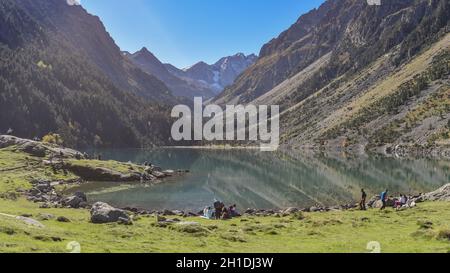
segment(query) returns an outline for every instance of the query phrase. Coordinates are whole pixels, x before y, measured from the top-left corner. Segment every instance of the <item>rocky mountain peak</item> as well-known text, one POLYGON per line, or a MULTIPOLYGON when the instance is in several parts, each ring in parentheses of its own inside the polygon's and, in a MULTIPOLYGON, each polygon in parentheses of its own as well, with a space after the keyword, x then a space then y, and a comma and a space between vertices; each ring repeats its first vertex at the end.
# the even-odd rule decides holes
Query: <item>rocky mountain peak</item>
POLYGON ((153 62, 154 62, 158 63, 162 65, 162 63, 158 60, 156 56, 145 47, 142 48, 142 49, 138 51, 131 55, 135 56, 133 57, 135 58, 151 60, 153 62))
MULTIPOLYGON (((303 15, 288 29, 262 47, 257 64, 246 70, 246 77, 242 77, 221 95, 220 102, 224 102, 239 97, 243 103, 247 103, 268 92, 288 78, 293 76, 323 58, 329 56, 334 66, 327 73, 328 80, 351 69, 359 69, 399 45, 402 52, 399 56, 399 60, 414 53, 418 47, 412 47, 407 43, 417 43, 421 36, 428 35, 422 29, 433 31, 441 27, 446 15, 442 15, 440 20, 433 21, 434 27, 425 26, 429 16, 441 16, 437 13, 445 14, 445 5, 443 0, 397 0, 385 1, 382 6, 369 6, 366 1, 342 0, 327 0, 320 7, 303 15), (419 24, 424 26, 418 29, 419 24)), ((299 95, 300 100, 307 95, 299 95)), ((317 79, 317 83, 326 81, 317 79)))
POLYGON ((146 47, 144 47, 140 50, 127 56, 129 60, 139 67, 143 71, 154 76, 162 81, 167 85, 174 95, 191 99, 200 96, 206 98, 212 97, 215 94, 205 86, 196 84, 196 83, 185 79, 178 74, 178 71, 183 71, 171 65, 164 64, 146 47))
POLYGON ((143 46, 139 52, 145 53, 149 53, 151 52, 147 49, 148 48, 144 46, 144 48, 143 46))
POLYGON ((201 61, 199 62, 198 62, 191 66, 184 68, 183 71, 192 71, 202 69, 206 69, 210 66, 208 64, 202 61, 201 61))

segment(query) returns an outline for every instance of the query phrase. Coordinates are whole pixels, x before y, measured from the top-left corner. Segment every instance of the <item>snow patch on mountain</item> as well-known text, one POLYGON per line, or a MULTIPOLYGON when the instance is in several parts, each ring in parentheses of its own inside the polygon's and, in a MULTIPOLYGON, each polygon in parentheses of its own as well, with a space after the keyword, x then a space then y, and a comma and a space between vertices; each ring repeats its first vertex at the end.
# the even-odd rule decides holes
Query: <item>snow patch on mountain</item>
POLYGON ((170 72, 178 77, 181 77, 185 79, 189 79, 208 86, 214 93, 218 94, 222 91, 229 85, 231 85, 240 74, 257 60, 257 56, 253 54, 247 56, 241 52, 235 55, 222 58, 214 64, 210 65, 203 62, 199 62, 189 67, 182 69, 177 69, 170 65, 166 64, 170 72))

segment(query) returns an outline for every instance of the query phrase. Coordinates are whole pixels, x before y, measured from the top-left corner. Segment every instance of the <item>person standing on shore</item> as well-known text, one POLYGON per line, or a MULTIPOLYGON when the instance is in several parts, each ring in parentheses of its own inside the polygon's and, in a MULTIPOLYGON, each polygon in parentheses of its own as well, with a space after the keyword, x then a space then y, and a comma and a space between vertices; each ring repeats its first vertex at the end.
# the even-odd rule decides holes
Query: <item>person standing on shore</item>
POLYGON ((217 220, 221 219, 224 206, 225 205, 221 202, 217 200, 216 200, 213 205, 215 210, 214 216, 215 214, 215 219, 217 220))
POLYGON ((388 195, 388 189, 387 189, 383 192, 382 192, 380 197, 382 202, 382 208, 381 206, 380 210, 384 210, 386 207, 386 203, 388 195))
POLYGON ((361 197, 360 206, 360 210, 366 210, 366 203, 367 195, 364 189, 361 189, 361 197))

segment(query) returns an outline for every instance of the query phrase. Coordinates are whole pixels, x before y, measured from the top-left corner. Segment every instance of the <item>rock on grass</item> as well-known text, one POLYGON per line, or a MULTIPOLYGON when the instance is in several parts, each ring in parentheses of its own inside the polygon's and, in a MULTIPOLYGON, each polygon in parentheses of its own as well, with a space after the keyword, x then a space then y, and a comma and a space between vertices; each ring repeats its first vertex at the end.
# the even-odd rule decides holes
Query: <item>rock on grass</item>
POLYGON ((63 216, 59 216, 57 219, 58 222, 61 222, 66 223, 71 222, 67 217, 63 216))
POLYGON ((129 222, 127 221, 131 221, 130 218, 127 213, 123 210, 115 208, 106 203, 100 202, 96 202, 92 207, 91 212, 90 210, 91 216, 91 222, 94 223, 98 224, 107 223, 119 222, 119 220, 122 224, 124 221, 129 222))

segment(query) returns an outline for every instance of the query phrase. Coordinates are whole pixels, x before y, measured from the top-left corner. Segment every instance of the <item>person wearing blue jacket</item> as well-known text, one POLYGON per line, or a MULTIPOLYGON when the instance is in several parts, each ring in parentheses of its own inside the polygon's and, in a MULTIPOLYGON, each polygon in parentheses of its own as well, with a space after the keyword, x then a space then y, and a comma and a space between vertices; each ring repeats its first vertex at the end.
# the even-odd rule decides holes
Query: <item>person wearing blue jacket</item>
POLYGON ((387 189, 383 192, 382 192, 380 197, 382 202, 382 208, 381 206, 380 210, 384 210, 386 208, 386 204, 388 195, 388 189, 387 189))

